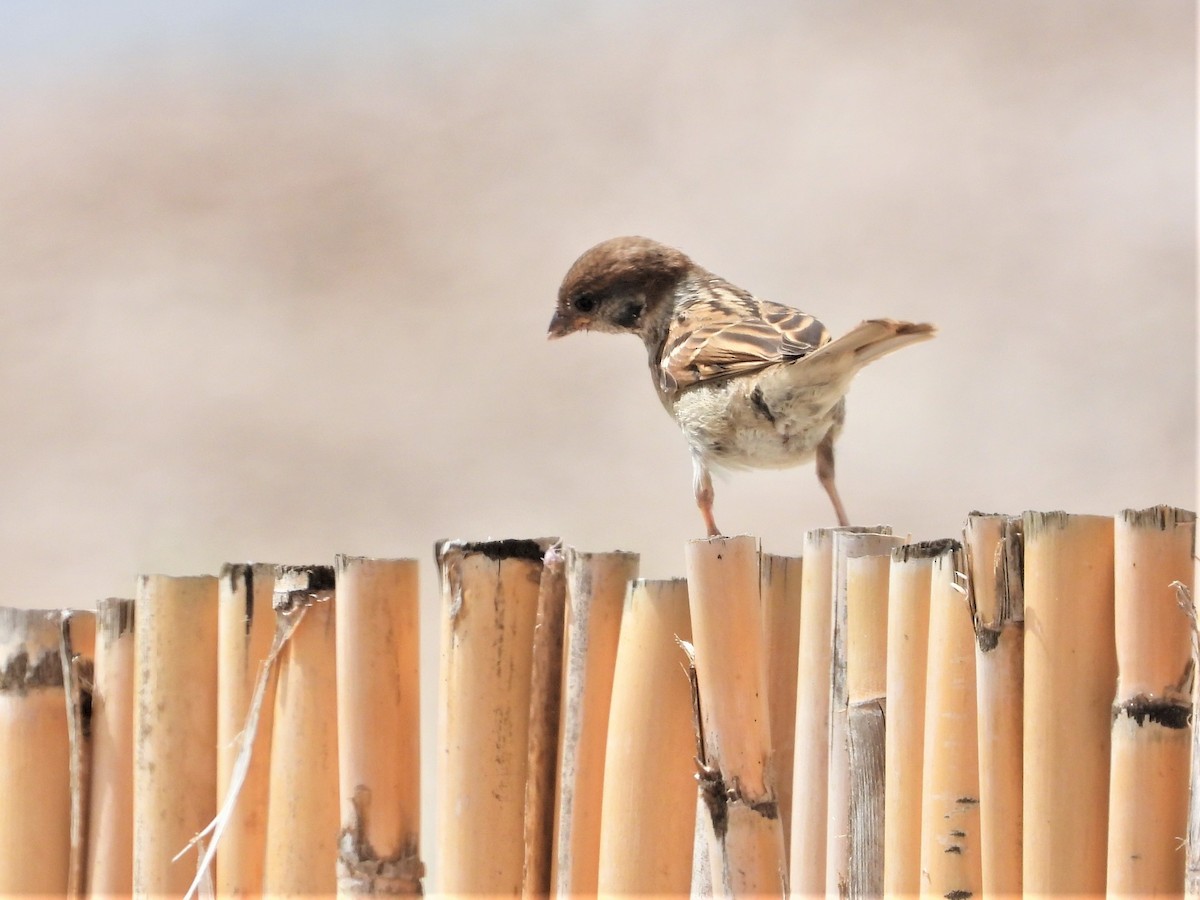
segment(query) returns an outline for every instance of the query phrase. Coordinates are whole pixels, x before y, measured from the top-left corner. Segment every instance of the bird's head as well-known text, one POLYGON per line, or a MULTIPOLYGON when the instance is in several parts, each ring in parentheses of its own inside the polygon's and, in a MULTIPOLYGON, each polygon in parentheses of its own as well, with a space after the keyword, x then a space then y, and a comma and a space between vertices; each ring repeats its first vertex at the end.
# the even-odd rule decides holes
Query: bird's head
POLYGON ((644 335, 650 315, 668 303, 671 291, 692 265, 688 257, 681 252, 644 237, 620 237, 605 241, 591 248, 576 260, 567 273, 559 290, 556 308, 549 327, 549 337, 556 338, 578 331, 589 330, 612 333, 634 333, 644 335))

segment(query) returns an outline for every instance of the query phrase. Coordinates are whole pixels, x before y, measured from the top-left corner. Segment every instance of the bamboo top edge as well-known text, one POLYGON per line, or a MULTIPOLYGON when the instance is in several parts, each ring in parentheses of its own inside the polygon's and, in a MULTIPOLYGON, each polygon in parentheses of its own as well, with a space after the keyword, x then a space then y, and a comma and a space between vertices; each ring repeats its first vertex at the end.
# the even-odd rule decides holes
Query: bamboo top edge
POLYGON ((1135 528, 1146 528, 1163 531, 1170 530, 1180 525, 1194 524, 1196 520, 1196 513, 1189 510, 1163 505, 1157 505, 1143 509, 1127 509, 1121 510, 1118 516, 1123 523, 1135 528))
POLYGON ((1023 531, 1027 539, 1035 539, 1041 534, 1065 529, 1072 523, 1079 524, 1106 525, 1111 528, 1114 520, 1112 516, 1089 514, 1081 514, 1069 513, 1061 510, 1043 511, 1026 510, 1022 515, 1023 531))
POLYGON ((565 554, 574 559, 587 561, 609 559, 616 561, 636 562, 640 560, 640 554, 635 551, 622 550, 600 551, 593 551, 581 550, 569 545, 565 547, 565 554))
POLYGON ((962 549, 961 543, 955 539, 949 538, 936 539, 906 544, 896 548, 892 552, 893 561, 902 563, 917 560, 932 560, 945 554, 958 551, 962 549))
POLYGON ((663 586, 677 586, 682 585, 686 586, 687 580, 685 577, 677 576, 666 578, 647 578, 639 577, 632 580, 631 585, 633 589, 644 588, 655 588, 663 586))
POLYGON ((217 582, 217 576, 209 574, 177 575, 173 575, 162 573, 142 573, 137 576, 137 583, 140 588, 152 581, 163 581, 181 584, 194 583, 213 583, 217 582))
POLYGON ((342 573, 350 569, 355 568, 375 565, 382 566, 396 566, 411 567, 420 565, 416 558, 404 557, 377 557, 337 553, 334 559, 334 568, 337 573, 342 573))
POLYGON ((862 526, 857 525, 822 527, 807 531, 804 537, 806 542, 820 542, 826 540, 831 540, 833 535, 837 533, 867 533, 888 535, 893 533, 893 526, 886 524, 862 526))
POLYGON ((551 547, 559 542, 558 538, 510 539, 491 539, 480 541, 469 541, 458 539, 446 539, 438 541, 435 545, 435 556, 440 567, 450 556, 482 555, 496 562, 507 560, 524 560, 541 563, 546 553, 551 547))

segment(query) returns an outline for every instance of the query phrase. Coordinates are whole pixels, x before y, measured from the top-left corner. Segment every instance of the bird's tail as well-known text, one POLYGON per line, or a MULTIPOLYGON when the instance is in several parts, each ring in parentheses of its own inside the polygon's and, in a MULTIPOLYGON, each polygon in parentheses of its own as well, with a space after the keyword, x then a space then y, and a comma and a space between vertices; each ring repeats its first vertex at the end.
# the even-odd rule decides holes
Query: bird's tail
POLYGON ((857 369, 878 358, 909 345, 932 338, 936 333, 936 327, 927 323, 913 323, 884 319, 874 319, 862 322, 844 335, 824 345, 806 357, 806 361, 816 362, 821 356, 831 361, 835 356, 851 355, 853 359, 853 369, 857 369))

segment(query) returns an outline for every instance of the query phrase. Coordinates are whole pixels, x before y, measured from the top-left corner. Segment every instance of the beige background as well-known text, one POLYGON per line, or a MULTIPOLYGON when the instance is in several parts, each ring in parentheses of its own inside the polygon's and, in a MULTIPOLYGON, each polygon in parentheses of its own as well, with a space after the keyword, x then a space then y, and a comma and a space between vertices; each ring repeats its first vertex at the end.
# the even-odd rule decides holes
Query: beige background
MULTIPOLYGON (((328 561, 335 552, 430 558, 434 539, 560 535, 584 549, 638 549, 647 576, 680 574, 684 541, 699 534, 685 444, 653 395, 638 341, 589 334, 550 344, 543 338, 560 277, 582 249, 616 233, 643 233, 683 248, 702 264, 763 296, 817 313, 836 333, 872 315, 936 322, 942 336, 869 368, 856 383, 839 452, 839 483, 852 517, 928 538, 956 534, 967 512, 1057 508, 1100 514, 1160 502, 1191 505, 1194 495, 1195 321, 1194 7, 1180 0, 969 2, 478 4, 214 4, 188 13, 128 2, 70 20, 14 0, 0 42, 0 368, 2 604, 76 606, 132 591, 136 572, 214 572, 223 560, 328 561)), ((831 523, 828 503, 809 467, 790 472, 737 475, 717 485, 717 516, 727 530, 759 534, 770 551, 797 552, 804 530, 831 523)), ((425 566, 426 631, 436 629, 435 573, 425 566)))

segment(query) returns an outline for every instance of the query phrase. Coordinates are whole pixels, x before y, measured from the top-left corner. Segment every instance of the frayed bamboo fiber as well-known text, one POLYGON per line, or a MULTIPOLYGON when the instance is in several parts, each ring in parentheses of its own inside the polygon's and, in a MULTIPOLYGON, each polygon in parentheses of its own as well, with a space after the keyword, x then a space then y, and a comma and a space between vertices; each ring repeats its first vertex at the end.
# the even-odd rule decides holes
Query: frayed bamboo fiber
POLYGON ((560 896, 594 895, 597 890, 602 799, 609 714, 621 618, 631 580, 638 574, 638 554, 623 552, 585 553, 568 546, 566 550, 567 594, 558 793, 555 827, 555 851, 552 879, 560 896))
POLYGON ((86 878, 88 831, 88 813, 90 801, 91 769, 93 755, 91 721, 97 622, 95 612, 90 610, 72 610, 66 613, 63 623, 61 660, 63 667, 64 687, 68 713, 68 735, 70 747, 70 782, 71 804, 70 816, 71 846, 68 864, 68 895, 74 897, 82 896, 86 878))
POLYGON ((340 555, 336 557, 337 625, 336 629, 338 748, 342 817, 337 866, 339 894, 418 895, 422 892, 423 865, 420 858, 419 594, 417 561, 409 559, 374 559, 340 555))
POLYGON ((1161 506, 1143 510, 1124 510, 1114 521, 1115 635, 1119 677, 1113 710, 1106 887, 1109 895, 1147 895, 1180 894, 1184 890, 1186 854, 1180 837, 1186 832, 1190 753, 1191 679, 1191 633, 1188 617, 1177 604, 1175 582, 1191 587, 1196 522, 1192 512, 1161 506))
POLYGON ((735 536, 689 541, 686 551, 686 568, 699 683, 702 733, 703 788, 713 831, 710 856, 714 892, 727 895, 778 894, 787 890, 787 867, 773 779, 767 684, 766 650, 763 639, 758 546, 753 536, 735 536))
POLYGON ((921 788, 923 759, 930 588, 933 560, 949 547, 945 540, 902 545, 893 551, 889 572, 887 633, 887 713, 885 742, 884 893, 891 895, 916 895, 920 889, 921 788))
POLYGON ((273 603, 278 618, 296 623, 280 655, 273 711, 263 895, 332 895, 336 888, 336 861, 339 818, 337 734, 336 611, 333 569, 327 566, 278 568, 273 603))
POLYGON ((843 532, 834 535, 834 606, 832 624, 829 784, 827 832, 826 892, 842 896, 860 897, 878 895, 882 890, 885 732, 884 727, 888 577, 891 552, 904 541, 890 534, 843 532))
POLYGON ((833 536, 837 531, 887 533, 888 527, 865 528, 852 526, 842 529, 818 529, 807 532, 804 540, 801 597, 801 615, 798 652, 792 793, 792 816, 789 872, 792 894, 811 896, 824 895, 826 885, 826 838, 827 824, 833 597, 833 536))
POLYGON ((784 838, 785 853, 789 853, 792 815, 792 789, 795 746, 795 721, 799 631, 801 614, 802 558, 767 554, 761 554, 761 591, 763 607, 763 625, 768 657, 768 693, 776 789, 784 838))
MULTIPOLYGON (((225 564, 218 580, 218 797, 225 800, 242 746, 249 708, 262 665, 271 650, 277 622, 272 606, 276 567, 268 564, 225 564)), ((252 747, 249 767, 219 847, 216 860, 216 891, 219 896, 258 896, 262 891, 265 855, 273 702, 264 703, 252 747)))
POLYGON ((1112 703, 1115 691, 1113 524, 1111 517, 1025 512, 1023 519, 1025 572, 1024 583, 1026 633, 1025 638, 1023 788, 1023 890, 1031 894, 1101 893, 1105 892, 1112 703))
POLYGON ((1022 844, 1021 821, 1023 800, 1022 777, 1024 645, 1020 518, 970 513, 964 530, 965 558, 968 575, 968 596, 975 630, 980 788, 980 831, 983 892, 987 895, 1020 895, 1022 880, 1022 844))
POLYGON ((952 540, 932 564, 922 788, 921 889, 922 897, 968 897, 980 894, 981 882, 978 747, 973 624, 961 580, 964 567, 960 543, 952 540))
POLYGON ((1196 710, 1200 708, 1200 680, 1197 676, 1197 669, 1200 665, 1200 623, 1197 619, 1194 586, 1191 591, 1183 583, 1176 583, 1177 601, 1188 619, 1191 642, 1192 683, 1190 695, 1192 707, 1191 746, 1189 776, 1189 802, 1185 846, 1186 857, 1184 895, 1189 900, 1198 900, 1200 896, 1200 728, 1196 724, 1196 710))
POLYGON ((134 600, 109 598, 98 602, 98 631, 93 680, 91 726, 93 745, 87 850, 86 883, 88 893, 93 896, 130 896, 133 889, 132 861, 133 785, 134 635, 135 621, 134 600))
POLYGON ((63 672, 63 612, 55 610, 0 609, 0 795, 5 806, 0 818, 0 896, 68 893, 71 853, 71 753, 63 672))
POLYGON ((532 663, 528 762, 529 770, 525 788, 524 813, 524 855, 522 893, 523 897, 540 897, 550 894, 562 690, 563 637, 566 609, 566 583, 565 560, 560 545, 555 545, 546 550, 539 587, 532 663))
POLYGON ((635 581, 622 616, 608 728, 599 858, 598 887, 600 895, 685 895, 689 893, 696 800, 694 744, 689 683, 683 667, 684 657, 675 640, 691 641, 691 632, 686 581, 680 579, 665 581, 635 581))
POLYGON ((136 895, 182 896, 191 884, 197 865, 196 851, 182 852, 190 840, 210 822, 216 810, 217 615, 218 599, 217 579, 211 576, 177 577, 145 574, 137 579, 135 646, 133 889, 136 895))
POLYGON ((440 892, 448 894, 486 893, 515 894, 522 890, 524 855, 524 807, 528 762, 528 731, 531 695, 532 652, 543 558, 549 541, 505 540, 479 543, 443 542, 437 548, 442 594, 441 702, 438 854, 441 872, 440 892))

